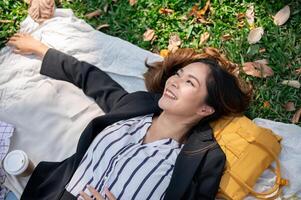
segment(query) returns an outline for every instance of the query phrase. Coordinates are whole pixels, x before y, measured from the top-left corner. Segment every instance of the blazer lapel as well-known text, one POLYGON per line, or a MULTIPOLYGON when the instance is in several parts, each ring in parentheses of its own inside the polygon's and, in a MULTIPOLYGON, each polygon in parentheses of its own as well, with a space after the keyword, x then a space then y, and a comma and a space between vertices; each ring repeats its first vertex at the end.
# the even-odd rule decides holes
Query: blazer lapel
POLYGON ((213 143, 213 139, 212 130, 208 124, 204 126, 199 126, 194 128, 186 143, 177 158, 175 166, 170 183, 166 191, 164 199, 167 200, 173 200, 180 199, 184 194, 191 182, 195 173, 202 162, 206 156, 207 151, 213 143))

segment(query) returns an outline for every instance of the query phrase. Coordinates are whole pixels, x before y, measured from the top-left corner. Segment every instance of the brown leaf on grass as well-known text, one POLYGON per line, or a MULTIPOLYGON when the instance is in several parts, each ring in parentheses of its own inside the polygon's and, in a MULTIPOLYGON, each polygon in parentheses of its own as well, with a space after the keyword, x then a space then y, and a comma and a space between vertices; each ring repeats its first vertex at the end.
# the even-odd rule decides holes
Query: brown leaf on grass
POLYGON ((249 44, 254 44, 258 42, 259 42, 262 37, 262 36, 264 33, 264 29, 261 27, 257 27, 259 28, 252 29, 249 34, 248 36, 248 40, 249 44))
POLYGON ((169 50, 165 49, 164 49, 160 51, 160 56, 165 57, 167 57, 169 53, 169 50))
POLYGON ((301 86, 300 82, 296 80, 285 80, 281 82, 283 83, 281 84, 286 85, 299 89, 301 86))
POLYGON ((279 26, 280 26, 286 23, 287 19, 288 20, 290 16, 290 7, 287 5, 279 11, 277 13, 273 18, 274 18, 274 23, 279 26))
POLYGON ((208 38, 209 40, 210 34, 207 32, 206 32, 202 34, 201 33, 200 40, 199 44, 201 45, 205 43, 206 41, 207 43, 208 38))
POLYGON ((110 25, 108 24, 104 24, 100 25, 95 29, 100 30, 101 29, 110 27, 110 25))
POLYGON ((300 109, 296 111, 296 112, 292 118, 291 122, 295 124, 299 122, 300 117, 301 113, 301 107, 300 109))
POLYGON ((143 35, 143 40, 146 41, 150 41, 154 38, 155 34, 155 31, 152 29, 147 29, 145 33, 143 35))
POLYGON ((301 74, 301 66, 300 68, 295 70, 296 74, 299 75, 301 74))
POLYGON ((264 101, 263 106, 263 108, 270 108, 270 102, 268 101, 264 101))
POLYGON ((136 4, 137 2, 137 0, 129 0, 129 4, 132 6, 136 4))
POLYGON ((247 10, 245 15, 246 17, 246 19, 248 23, 251 27, 254 25, 255 12, 254 11, 254 5, 250 5, 247 10))
POLYGON ((284 105, 283 106, 286 111, 295 111, 296 109, 294 103, 295 102, 288 102, 284 105))
POLYGON ((266 49, 265 48, 261 48, 260 47, 259 52, 262 53, 266 52, 266 49))
POLYGON ((223 41, 227 41, 231 39, 233 37, 229 34, 225 34, 221 36, 221 40, 223 41))
POLYGON ((210 11, 209 7, 210 9, 210 0, 207 0, 206 4, 205 5, 202 9, 199 10, 199 5, 198 3, 194 5, 188 15, 189 16, 193 16, 197 18, 197 21, 203 22, 207 21, 204 18, 204 16, 209 9, 210 11))
POLYGON ((179 47, 182 43, 182 42, 178 34, 172 34, 169 39, 168 51, 169 50, 171 52, 175 52, 179 47))
POLYGON ((165 14, 166 15, 174 13, 174 10, 166 8, 160 8, 159 13, 161 14, 165 14))
POLYGON ((102 10, 98 9, 85 15, 86 18, 90 19, 94 17, 100 16, 101 15, 101 11, 102 10))
POLYGON ((237 20, 240 21, 244 20, 245 16, 245 13, 238 13, 236 16, 237 20))
POLYGON ((267 60, 259 60, 257 61, 251 62, 247 62, 243 64, 243 68, 242 68, 244 72, 248 75, 255 76, 253 77, 265 78, 271 76, 273 76, 274 73, 272 69, 268 66, 266 65, 268 64, 267 60))

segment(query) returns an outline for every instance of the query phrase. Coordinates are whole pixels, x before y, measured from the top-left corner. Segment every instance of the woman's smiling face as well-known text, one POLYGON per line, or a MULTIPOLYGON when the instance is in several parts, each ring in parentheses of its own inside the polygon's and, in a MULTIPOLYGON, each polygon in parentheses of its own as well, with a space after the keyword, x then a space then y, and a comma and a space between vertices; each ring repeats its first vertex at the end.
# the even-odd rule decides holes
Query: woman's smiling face
POLYGON ((212 114, 215 110, 205 104, 205 99, 207 95, 206 80, 210 70, 207 65, 200 62, 195 62, 197 63, 192 63, 178 70, 176 74, 170 77, 166 82, 163 94, 159 102, 159 107, 163 110, 169 113, 180 116, 185 116, 190 117, 196 114, 200 115, 200 113, 206 116, 210 114, 201 113, 206 109, 212 114))

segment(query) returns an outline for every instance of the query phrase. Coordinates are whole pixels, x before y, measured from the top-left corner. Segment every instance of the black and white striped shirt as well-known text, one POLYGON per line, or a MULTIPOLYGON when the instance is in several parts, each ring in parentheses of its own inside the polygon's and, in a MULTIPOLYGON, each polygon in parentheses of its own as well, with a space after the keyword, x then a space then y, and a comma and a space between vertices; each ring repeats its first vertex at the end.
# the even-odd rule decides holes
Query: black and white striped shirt
POLYGON ((107 186, 117 199, 123 199, 127 200, 132 199, 153 199, 157 200, 163 198, 166 189, 170 181, 176 159, 183 145, 172 139, 164 139, 145 144, 143 144, 143 139, 148 129, 152 122, 152 115, 147 115, 120 121, 104 129, 94 140, 89 147, 80 164, 66 188, 66 190, 75 196, 79 198, 79 192, 83 191, 90 194, 86 186, 89 184, 94 187, 104 196, 104 188, 107 186))

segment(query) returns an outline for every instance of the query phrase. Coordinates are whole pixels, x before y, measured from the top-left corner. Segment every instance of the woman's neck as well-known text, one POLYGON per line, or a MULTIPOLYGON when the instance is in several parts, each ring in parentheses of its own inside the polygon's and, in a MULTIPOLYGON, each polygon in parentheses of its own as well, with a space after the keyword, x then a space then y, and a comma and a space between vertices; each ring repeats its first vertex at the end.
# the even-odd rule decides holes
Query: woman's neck
POLYGON ((144 139, 144 143, 149 143, 158 140, 168 138, 172 138, 182 144, 185 139, 186 133, 192 128, 193 124, 191 123, 187 123, 187 117, 186 120, 182 117, 169 114, 163 111, 160 115, 156 117, 154 115, 153 119, 152 124, 148 130, 148 131, 144 139))

